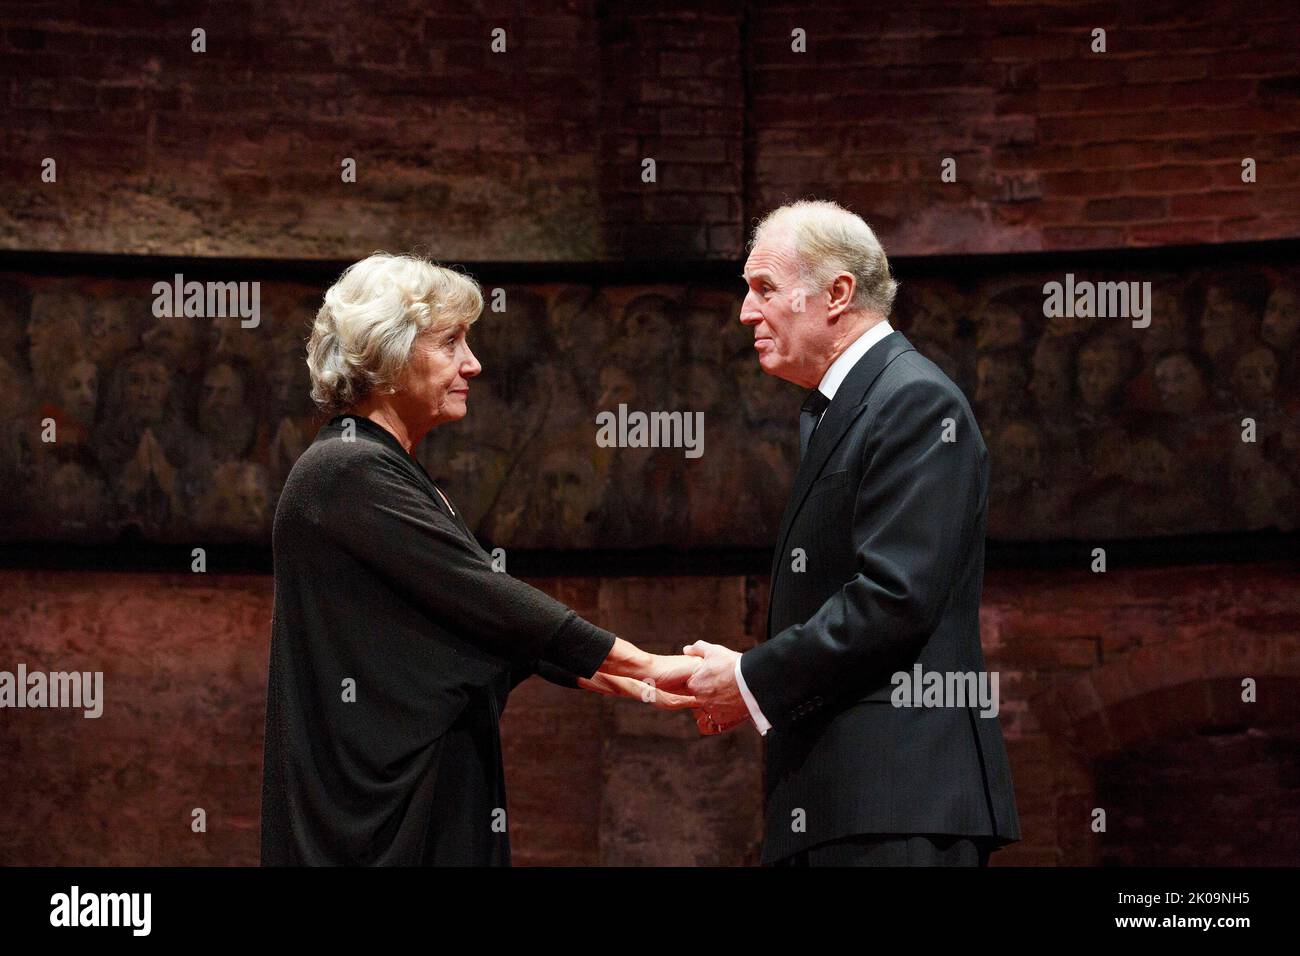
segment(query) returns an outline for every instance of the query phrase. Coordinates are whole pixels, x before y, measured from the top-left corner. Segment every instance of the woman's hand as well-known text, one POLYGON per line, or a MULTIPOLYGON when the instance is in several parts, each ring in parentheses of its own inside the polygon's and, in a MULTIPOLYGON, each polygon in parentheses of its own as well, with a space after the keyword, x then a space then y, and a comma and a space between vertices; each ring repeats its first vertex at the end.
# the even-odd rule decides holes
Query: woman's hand
POLYGON ((598 672, 590 679, 578 678, 578 684, 582 688, 603 694, 641 700, 659 709, 670 710, 679 710, 697 707, 695 697, 667 692, 652 684, 632 678, 598 672))
POLYGON ((633 678, 652 685, 661 692, 687 696, 687 682, 702 663, 701 658, 684 655, 658 655, 649 653, 618 637, 605 660, 599 667, 600 672, 608 675, 633 678))

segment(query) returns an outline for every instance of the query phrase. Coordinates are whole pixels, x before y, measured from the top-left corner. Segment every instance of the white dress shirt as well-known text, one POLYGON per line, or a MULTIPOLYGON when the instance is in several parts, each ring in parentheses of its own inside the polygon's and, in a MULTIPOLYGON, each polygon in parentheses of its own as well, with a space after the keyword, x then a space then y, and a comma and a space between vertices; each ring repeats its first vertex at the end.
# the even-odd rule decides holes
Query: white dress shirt
MULTIPOLYGON (((818 386, 818 390, 829 400, 833 400, 836 392, 856 363, 877 343, 894 331, 887 321, 882 321, 861 334, 828 368, 818 386)), ((737 657, 735 665, 735 680, 755 726, 761 734, 765 735, 771 726, 762 713, 757 702, 749 690, 743 677, 741 666, 742 655, 737 657)))

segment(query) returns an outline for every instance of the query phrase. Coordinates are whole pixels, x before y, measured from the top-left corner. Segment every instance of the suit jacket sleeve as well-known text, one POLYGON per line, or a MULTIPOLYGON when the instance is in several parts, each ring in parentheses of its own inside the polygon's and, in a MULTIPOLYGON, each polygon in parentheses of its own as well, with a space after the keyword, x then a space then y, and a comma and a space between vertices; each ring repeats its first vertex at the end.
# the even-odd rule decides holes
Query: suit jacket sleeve
POLYGON ((928 380, 916 380, 903 384, 884 400, 863 444, 863 479, 856 493, 852 533, 857 571, 807 622, 790 627, 743 655, 741 666, 746 683, 773 727, 780 729, 825 702, 888 682, 890 673, 914 659, 937 626, 946 605, 962 548, 969 547, 982 485, 983 442, 955 391, 928 380), (945 418, 957 423, 954 441, 942 441, 945 418))
POLYGON ((529 667, 530 662, 543 661, 576 675, 588 677, 595 672, 613 647, 614 635, 584 620, 568 607, 522 581, 492 569, 489 557, 475 547, 433 502, 427 490, 403 466, 388 455, 354 457, 337 479, 347 483, 346 495, 331 498, 351 503, 319 518, 326 529, 352 556, 383 574, 446 630, 515 666, 529 667))

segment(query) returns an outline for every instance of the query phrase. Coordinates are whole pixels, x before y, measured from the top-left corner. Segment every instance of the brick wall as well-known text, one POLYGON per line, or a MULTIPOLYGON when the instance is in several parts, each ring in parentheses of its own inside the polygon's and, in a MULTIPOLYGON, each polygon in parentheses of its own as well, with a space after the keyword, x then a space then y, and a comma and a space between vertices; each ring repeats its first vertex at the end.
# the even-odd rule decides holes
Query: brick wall
MULTIPOLYGON (((1110 861, 1280 865, 1294 863, 1295 842, 1284 831, 1297 815, 1294 780, 1300 731, 1294 702, 1300 689, 1300 615, 1293 564, 1124 569, 1114 555, 1110 572, 997 570, 988 574, 981 617, 988 666, 1000 674, 1001 720, 1011 762, 1024 840, 994 857, 997 864, 1086 865, 1110 861), (1227 803, 1201 796, 1197 814, 1186 803, 1198 779, 1227 803), (1242 678, 1257 681, 1258 703, 1241 702, 1242 678), (1107 831, 1091 831, 1092 812, 1106 809, 1107 831), (1221 767, 1236 767, 1250 777, 1234 784, 1221 767)), ((53 710, 8 711, 0 727, 0 757, 6 769, 6 799, 0 802, 0 864, 256 864, 261 756, 272 588, 266 576, 0 571, 0 660, 5 668, 104 670, 107 704, 99 720, 53 710), (190 810, 207 810, 208 833, 190 832, 190 810)), ((760 835, 760 746, 752 728, 701 740, 689 719, 533 680, 515 691, 502 721, 512 839, 519 864, 753 864, 760 835)), ((742 649, 753 643, 766 606, 764 577, 536 578, 530 582, 646 648, 665 652, 700 637, 742 649)))
POLYGON ((713 3, 529 3, 486 2, 471 14, 463 7, 388 0, 381 15, 337 0, 303 6, 246 2, 84 5, 48 1, 0 4, 0 50, 6 65, 0 157, 0 248, 298 258, 354 258, 379 248, 421 247, 444 259, 569 262, 628 258, 735 259, 751 218, 787 198, 811 194, 841 200, 869 218, 892 254, 1090 248, 1297 236, 1300 67, 1293 5, 1282 2, 980 3, 899 4, 864 15, 856 4, 713 3), (1107 30, 1107 53, 1091 53, 1091 30, 1107 30), (191 30, 206 29, 207 53, 191 53, 191 30), (57 160, 58 183, 39 180, 46 156, 57 160), (940 162, 956 159, 957 182, 940 182, 940 162), (1257 183, 1240 180, 1244 157, 1257 161, 1257 183), (341 182, 341 161, 357 160, 357 182, 341 182), (492 30, 505 29, 506 52, 491 52, 492 30), (806 30, 806 53, 790 50, 795 28, 806 30), (655 182, 641 180, 646 158, 656 161, 655 182))
POLYGON ((1300 229, 1297 149, 1300 145, 1300 53, 1295 5, 1281 2, 1244 5, 1230 0, 1130 4, 1050 2, 955 2, 882 6, 865 15, 857 3, 818 4, 815 16, 801 3, 755 3, 747 49, 751 94, 748 122, 753 154, 751 201, 758 211, 806 194, 838 198, 869 219, 891 253, 1101 248, 1290 237, 1300 229), (1257 162, 1257 183, 1242 183, 1242 159, 1257 162), (941 161, 956 159, 956 182, 941 182, 941 161), (792 52, 791 30, 806 30, 806 53, 792 52), (1093 29, 1106 30, 1106 53, 1091 52, 1093 29))

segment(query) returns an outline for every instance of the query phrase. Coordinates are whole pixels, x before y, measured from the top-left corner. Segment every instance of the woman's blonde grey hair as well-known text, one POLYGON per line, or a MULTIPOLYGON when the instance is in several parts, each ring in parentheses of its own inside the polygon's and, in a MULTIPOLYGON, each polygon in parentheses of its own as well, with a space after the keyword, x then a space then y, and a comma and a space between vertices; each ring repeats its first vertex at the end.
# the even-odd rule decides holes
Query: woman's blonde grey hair
POLYGON ((873 231, 862 218, 832 201, 802 200, 774 209, 755 228, 750 248, 767 232, 789 231, 804 278, 818 291, 826 289, 835 275, 842 271, 855 277, 854 308, 875 311, 886 317, 890 315, 898 284, 891 276, 887 257, 873 231))
POLYGON ((416 335, 426 331, 437 332, 476 321, 483 309, 482 291, 474 279, 415 255, 397 255, 378 252, 350 266, 326 292, 308 340, 306 360, 311 378, 311 399, 325 414, 347 411, 368 394, 394 390, 406 368, 416 335))

